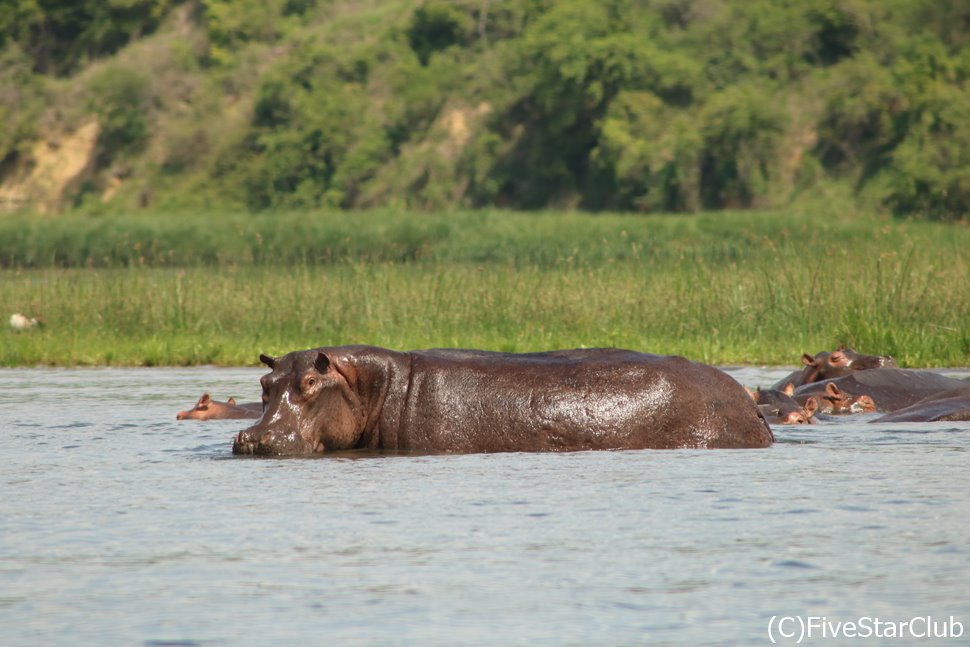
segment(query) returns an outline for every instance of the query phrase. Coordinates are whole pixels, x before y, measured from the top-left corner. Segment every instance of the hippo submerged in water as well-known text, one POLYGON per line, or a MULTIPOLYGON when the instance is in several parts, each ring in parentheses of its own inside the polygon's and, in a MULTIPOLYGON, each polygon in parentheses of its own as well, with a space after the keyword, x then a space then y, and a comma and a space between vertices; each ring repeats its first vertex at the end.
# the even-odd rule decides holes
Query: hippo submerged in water
POLYGON ((970 421, 970 383, 965 386, 961 386, 934 394, 928 396, 910 405, 876 419, 871 422, 927 422, 950 421, 970 421))
POLYGON ((869 395, 866 410, 892 412, 909 406, 924 398, 949 390, 966 386, 965 382, 930 371, 892 368, 879 368, 879 369, 856 371, 849 375, 821 382, 817 382, 799 387, 795 390, 795 398, 816 396, 831 389, 831 385, 835 385, 840 392, 869 395))
POLYGON ((794 390, 793 384, 789 383, 782 389, 766 389, 748 390, 749 394, 770 424, 794 425, 799 424, 815 424, 814 415, 818 407, 817 399, 813 397, 803 402, 798 402, 793 398, 794 390))
POLYGON ((443 349, 399 352, 368 346, 345 346, 293 352, 277 358, 260 355, 261 361, 273 370, 261 378, 264 409, 259 422, 237 434, 232 449, 234 454, 307 455, 349 449, 475 452, 666 448, 765 448, 773 442, 772 431, 743 387, 723 371, 678 357, 658 356, 617 349, 589 349, 518 354, 443 349))
POLYGON ((234 398, 230 398, 225 402, 213 400, 207 391, 199 399, 193 409, 177 412, 176 420, 209 420, 232 419, 260 419, 262 407, 261 403, 246 403, 238 404, 234 398))

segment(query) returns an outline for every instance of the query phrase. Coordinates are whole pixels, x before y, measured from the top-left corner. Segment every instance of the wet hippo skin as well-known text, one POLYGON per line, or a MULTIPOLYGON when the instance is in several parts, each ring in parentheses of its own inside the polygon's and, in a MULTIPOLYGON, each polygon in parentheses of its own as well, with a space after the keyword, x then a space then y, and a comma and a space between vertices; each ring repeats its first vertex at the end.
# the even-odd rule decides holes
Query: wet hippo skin
POLYGON ((748 392, 757 405, 769 424, 782 424, 786 425, 803 424, 815 424, 813 416, 818 406, 816 398, 812 397, 806 399, 804 403, 798 402, 792 397, 794 393, 794 386, 790 383, 783 389, 760 389, 748 392))
POLYGON ((848 347, 843 347, 833 351, 824 351, 817 353, 813 356, 806 353, 801 358, 804 368, 794 372, 784 378, 770 388, 780 390, 790 383, 797 387, 808 384, 849 375, 856 371, 884 368, 898 368, 895 360, 890 356, 871 355, 861 354, 848 347))
POLYGON ((965 382, 929 371, 889 368, 857 371, 846 376, 827 381, 817 382, 799 387, 795 390, 795 398, 817 394, 827 388, 828 383, 834 384, 843 392, 870 396, 878 410, 890 412, 907 407, 926 397, 949 390, 966 386, 965 382))
POLYGON ((297 351, 278 358, 260 356, 272 370, 262 378, 264 413, 257 423, 235 436, 234 454, 302 455, 352 449, 475 452, 666 448, 749 448, 769 446, 773 441, 770 428, 742 386, 721 370, 678 357, 658 356, 617 349, 586 349, 523 354, 441 349, 399 352, 368 346, 346 346, 297 351))
POLYGON ((928 396, 917 402, 876 419, 871 422, 926 422, 949 421, 970 421, 970 385, 959 387, 928 396))

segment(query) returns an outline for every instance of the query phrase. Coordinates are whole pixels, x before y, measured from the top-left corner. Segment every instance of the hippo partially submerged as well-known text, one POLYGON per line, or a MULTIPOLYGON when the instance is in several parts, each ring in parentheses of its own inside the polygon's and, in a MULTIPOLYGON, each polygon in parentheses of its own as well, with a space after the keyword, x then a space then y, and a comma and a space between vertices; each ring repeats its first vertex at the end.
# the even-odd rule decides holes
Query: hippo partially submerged
MULTIPOLYGON (((848 375, 830 380, 808 384, 797 388, 795 392, 796 400, 802 397, 815 396, 830 389, 829 385, 833 384, 842 392, 868 395, 876 410, 890 412, 907 407, 926 397, 935 395, 944 391, 966 387, 966 382, 929 371, 891 368, 880 368, 876 370, 860 370, 848 375)), ((873 407, 866 407, 871 411, 873 407)))
POLYGON ((272 371, 261 378, 265 411, 257 423, 237 435, 232 448, 235 454, 306 455, 349 449, 474 452, 665 448, 765 448, 773 442, 772 431, 742 386, 721 370, 678 357, 658 356, 617 349, 589 349, 518 354, 443 349, 399 352, 368 346, 345 346, 293 352, 277 358, 259 357, 272 371))
POLYGON ((881 368, 897 368, 897 364, 891 356, 869 355, 861 354, 848 347, 842 347, 834 351, 822 351, 813 356, 806 353, 801 358, 804 368, 796 371, 781 380, 770 388, 780 390, 790 383, 797 387, 808 384, 849 375, 857 371, 881 368))
POLYGON ((237 403, 235 399, 231 397, 225 402, 213 400, 208 392, 204 392, 192 409, 180 411, 176 415, 177 420, 210 420, 233 419, 260 419, 262 407, 261 403, 237 403))
POLYGON ((928 396, 910 405, 876 419, 871 422, 927 422, 950 421, 970 421, 970 385, 961 386, 934 394, 928 396))
POLYGON ((749 394, 770 424, 794 425, 799 424, 815 424, 814 415, 818 407, 817 398, 811 397, 802 402, 798 402, 792 397, 794 393, 794 385, 789 383, 782 389, 758 389, 754 391, 748 390, 749 394))

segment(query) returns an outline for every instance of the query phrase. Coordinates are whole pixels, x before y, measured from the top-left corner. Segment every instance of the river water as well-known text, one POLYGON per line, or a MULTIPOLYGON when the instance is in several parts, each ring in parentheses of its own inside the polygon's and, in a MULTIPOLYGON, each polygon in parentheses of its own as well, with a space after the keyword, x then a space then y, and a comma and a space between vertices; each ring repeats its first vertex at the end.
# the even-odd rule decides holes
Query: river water
MULTIPOLYGON (((646 451, 296 459, 233 458, 230 440, 246 421, 176 422, 175 415, 208 389, 216 399, 257 400, 260 369, 0 369, 0 645, 679 645, 792 643, 802 623, 818 627, 802 644, 850 644, 844 625, 834 640, 835 622, 857 622, 856 632, 903 635, 903 639, 871 638, 862 644, 913 644, 905 632, 964 633, 944 644, 967 644, 970 635, 970 423, 867 424, 864 416, 812 427, 776 428, 777 444, 770 449, 734 451, 646 451)), ((769 385, 790 369, 727 369, 746 386, 769 385)))

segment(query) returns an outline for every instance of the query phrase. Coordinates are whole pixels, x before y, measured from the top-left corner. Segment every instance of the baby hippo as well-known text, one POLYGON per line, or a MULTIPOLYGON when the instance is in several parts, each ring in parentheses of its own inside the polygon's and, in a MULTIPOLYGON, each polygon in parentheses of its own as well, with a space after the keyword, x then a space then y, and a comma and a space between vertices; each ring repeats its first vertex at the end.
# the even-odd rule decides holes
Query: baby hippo
POLYGON ((233 419, 257 419, 261 417, 262 411, 262 403, 248 403, 238 404, 235 399, 231 397, 225 402, 216 401, 212 399, 209 393, 205 392, 191 410, 177 412, 177 420, 185 420, 189 419, 200 420, 233 419))
POLYGON ((818 382, 796 389, 793 398, 804 406, 810 398, 816 400, 818 413, 838 415, 875 412, 876 408, 874 400, 868 395, 853 395, 844 391, 832 382, 826 382, 822 388, 817 388, 818 382))
POLYGON ((747 390, 766 419, 771 423, 788 425, 793 424, 815 424, 814 414, 818 407, 817 400, 813 397, 808 399, 802 404, 793 399, 794 385, 790 382, 781 389, 759 389, 755 391, 747 390))

